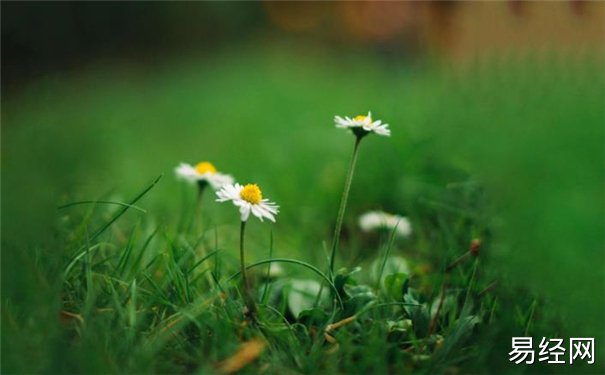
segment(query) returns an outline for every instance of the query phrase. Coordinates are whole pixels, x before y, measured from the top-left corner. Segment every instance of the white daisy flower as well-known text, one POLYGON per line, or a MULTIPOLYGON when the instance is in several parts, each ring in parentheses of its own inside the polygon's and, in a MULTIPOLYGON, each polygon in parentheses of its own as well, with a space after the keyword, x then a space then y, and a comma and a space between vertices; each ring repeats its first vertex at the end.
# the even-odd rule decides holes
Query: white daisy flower
POLYGON ((336 116, 334 118, 335 124, 337 128, 350 129, 358 136, 368 134, 372 132, 384 136, 390 136, 391 132, 388 128, 388 124, 382 124, 381 120, 372 121, 371 112, 368 112, 368 116, 360 115, 353 118, 336 116))
POLYGON ((271 202, 267 199, 263 199, 261 189, 255 184, 248 184, 243 186, 235 182, 235 186, 230 184, 225 186, 216 193, 218 197, 217 202, 233 201, 234 206, 240 207, 241 221, 247 221, 250 213, 251 213, 262 221, 264 217, 274 222, 276 221, 274 217, 278 212, 279 206, 271 202))
POLYGON ((233 184, 234 180, 232 176, 217 172, 216 168, 212 163, 203 161, 194 166, 185 163, 181 163, 175 170, 176 176, 192 183, 198 182, 199 183, 208 183, 215 191, 226 185, 233 184))
POLYGON ((359 217, 359 225, 362 230, 366 232, 382 229, 392 230, 393 228, 397 227, 396 234, 402 237, 408 237, 412 232, 411 224, 408 218, 402 216, 390 214, 382 211, 371 211, 364 214, 359 217))

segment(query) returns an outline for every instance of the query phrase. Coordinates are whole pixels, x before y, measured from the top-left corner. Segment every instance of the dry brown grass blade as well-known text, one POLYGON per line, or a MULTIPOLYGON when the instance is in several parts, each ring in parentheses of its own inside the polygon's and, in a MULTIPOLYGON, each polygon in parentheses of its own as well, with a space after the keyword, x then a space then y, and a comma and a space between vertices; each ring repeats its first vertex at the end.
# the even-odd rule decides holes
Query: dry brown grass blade
POLYGON ((81 324, 84 324, 84 320, 82 316, 79 314, 70 312, 63 310, 60 313, 60 321, 65 324, 69 323, 70 322, 76 321, 81 324))
POLYGON ((335 330, 343 326, 351 323, 356 320, 356 316, 351 316, 338 322, 328 325, 325 330, 324 335, 324 339, 329 343, 334 345, 325 352, 328 354, 333 354, 338 351, 340 347, 335 337, 333 337, 330 333, 335 330))
POLYGON ((352 322, 355 321, 356 317, 355 315, 344 319, 338 322, 331 324, 327 326, 325 332, 328 333, 332 332, 332 331, 352 322))
POLYGON ((237 352, 231 357, 220 362, 217 366, 218 371, 225 374, 231 374, 241 369, 258 358, 264 349, 266 343, 259 339, 253 339, 243 344, 237 352))

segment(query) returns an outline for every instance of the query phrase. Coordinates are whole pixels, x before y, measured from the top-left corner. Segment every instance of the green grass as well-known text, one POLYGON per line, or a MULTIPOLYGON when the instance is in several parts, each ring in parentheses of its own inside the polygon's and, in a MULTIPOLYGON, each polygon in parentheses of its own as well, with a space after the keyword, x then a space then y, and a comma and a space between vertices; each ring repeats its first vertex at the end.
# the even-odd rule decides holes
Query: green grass
POLYGON ((528 372, 603 372, 603 266, 603 125, 604 78, 598 61, 561 62, 542 57, 504 65, 488 62, 468 71, 451 70, 435 64, 404 64, 378 55, 283 43, 268 46, 257 42, 204 58, 188 57, 142 67, 121 61, 100 61, 77 72, 52 74, 14 93, 4 92, 2 152, 2 372, 7 373, 213 373, 218 363, 235 354, 242 343, 258 337, 268 342, 262 354, 241 371, 275 373, 528 372), (232 205, 216 203, 210 193, 204 196, 201 233, 192 229, 195 189, 175 179, 173 169, 180 161, 195 162, 208 159, 241 182, 258 182, 265 196, 282 206, 276 224, 248 221, 246 255, 260 308, 259 323, 245 325, 238 273, 238 212, 232 205), (336 261, 337 276, 318 301, 311 289, 327 275, 329 248, 354 137, 332 126, 332 117, 369 111, 392 125, 392 138, 368 137, 362 142, 336 261), (510 365, 511 337, 527 333, 539 342, 542 337, 597 337, 597 362, 594 366, 510 365), (409 240, 361 233, 355 222, 360 213, 377 208, 410 217, 414 232, 409 240), (444 275, 445 266, 466 252, 473 237, 483 240, 480 254, 444 275), (448 292, 432 335, 425 337, 445 279, 448 292), (329 324, 351 316, 356 320, 333 330, 334 344, 321 335, 329 324), (408 276, 392 274, 393 257, 404 257, 411 270, 408 276), (282 268, 281 276, 267 277, 269 258, 282 268), (316 302, 318 307, 295 316, 292 310, 316 302), (67 205, 84 201, 122 202, 67 205), (384 267, 385 281, 373 271, 384 267), (496 289, 480 293, 497 280, 496 289))

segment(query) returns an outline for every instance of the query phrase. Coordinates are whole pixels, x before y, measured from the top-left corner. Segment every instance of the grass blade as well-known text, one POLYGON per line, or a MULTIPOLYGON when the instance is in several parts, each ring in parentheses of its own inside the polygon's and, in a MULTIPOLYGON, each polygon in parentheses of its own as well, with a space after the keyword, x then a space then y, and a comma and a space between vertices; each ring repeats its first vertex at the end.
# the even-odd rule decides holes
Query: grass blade
MULTIPOLYGON (((125 207, 118 213, 108 222, 99 229, 90 237, 89 242, 93 241, 107 229, 117 220, 135 203, 139 200, 145 195, 160 181, 164 174, 161 174, 146 188, 141 192, 125 207)), ((69 272, 76 260, 84 254, 83 250, 85 249, 86 245, 84 245, 78 250, 77 254, 73 256, 65 270, 63 276, 65 279, 69 272)))
MULTIPOLYGON (((246 270, 247 269, 273 262, 295 264, 307 268, 322 277, 330 286, 333 290, 338 301, 339 307, 344 311, 344 306, 337 289, 331 280, 327 276, 314 266, 309 264, 305 262, 294 259, 282 258, 274 258, 260 261, 246 266, 246 270)), ((226 282, 230 282, 241 274, 241 270, 229 277, 226 282)))
POLYGON ((388 247, 387 247, 382 265, 380 271, 378 275, 377 282, 378 286, 377 284, 376 288, 379 293, 381 289, 381 281, 391 249, 393 245, 396 231, 399 224, 399 220, 392 230, 390 238, 388 247))
MULTIPOLYGON (((269 284, 271 268, 271 264, 270 262, 267 270, 266 279, 266 280, 261 299, 261 303, 267 304, 266 303, 267 291, 269 284)), ((271 230, 270 235, 270 236, 269 258, 272 258, 273 254, 273 233, 271 230)))
POLYGON ((117 205, 122 206, 126 208, 131 208, 147 214, 146 210, 134 205, 122 202, 115 201, 99 200, 86 200, 84 201, 79 201, 70 203, 57 207, 58 210, 64 209, 70 207, 78 205, 89 204, 104 204, 117 205))

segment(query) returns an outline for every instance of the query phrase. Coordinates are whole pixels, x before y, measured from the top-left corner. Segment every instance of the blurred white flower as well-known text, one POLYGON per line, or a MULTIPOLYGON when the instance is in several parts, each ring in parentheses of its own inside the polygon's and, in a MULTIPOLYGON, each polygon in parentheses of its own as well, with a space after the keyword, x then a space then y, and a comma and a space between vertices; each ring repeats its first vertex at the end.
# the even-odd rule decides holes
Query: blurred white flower
POLYGON ((226 185, 233 184, 234 180, 232 176, 218 172, 213 164, 209 162, 200 162, 195 167, 185 163, 181 163, 175 170, 176 176, 192 183, 199 182, 207 182, 215 191, 226 185))
POLYGON ((359 217, 359 225, 362 230, 366 232, 382 229, 392 230, 393 228, 397 227, 396 232, 398 236, 405 237, 409 236, 412 232, 411 224, 408 218, 401 216, 395 215, 380 211, 371 211, 364 214, 359 217))
POLYGON ((329 297, 330 293, 328 288, 322 287, 321 283, 316 280, 310 279, 293 279, 289 281, 290 286, 290 290, 288 294, 288 306, 292 314, 297 318, 301 312, 318 306, 319 305, 329 303, 330 299, 329 297))
POLYGON ((365 134, 373 132, 379 135, 386 136, 390 136, 391 132, 388 128, 388 124, 382 124, 381 120, 373 121, 370 111, 367 116, 361 115, 351 118, 347 117, 343 118, 339 116, 335 116, 334 120, 337 128, 351 129, 355 132, 361 130, 366 132, 365 134))
POLYGON ((273 263, 270 265, 269 274, 269 278, 277 278, 284 275, 284 270, 282 266, 278 263, 273 263))
POLYGON ((216 193, 218 197, 217 201, 219 202, 232 201, 235 206, 239 207, 241 216, 241 221, 247 221, 250 213, 251 213, 262 221, 264 217, 275 223, 275 216, 278 212, 279 206, 271 202, 267 199, 263 199, 261 189, 255 184, 248 184, 243 186, 235 182, 235 186, 230 184, 225 186, 216 193))

